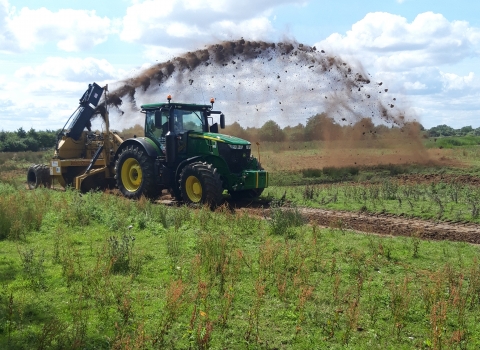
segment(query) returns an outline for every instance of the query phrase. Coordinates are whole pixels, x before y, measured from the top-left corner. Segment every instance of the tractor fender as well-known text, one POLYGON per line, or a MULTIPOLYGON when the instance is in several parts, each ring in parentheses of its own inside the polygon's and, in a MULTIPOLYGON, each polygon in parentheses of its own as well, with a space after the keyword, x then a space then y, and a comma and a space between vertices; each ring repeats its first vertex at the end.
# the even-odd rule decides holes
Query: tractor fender
POLYGON ((162 153, 159 147, 151 140, 147 138, 143 137, 139 137, 135 138, 131 138, 124 141, 117 150, 117 151, 115 155, 115 161, 126 146, 127 147, 133 145, 137 146, 141 146, 150 157, 155 158, 160 155, 162 154, 162 153))

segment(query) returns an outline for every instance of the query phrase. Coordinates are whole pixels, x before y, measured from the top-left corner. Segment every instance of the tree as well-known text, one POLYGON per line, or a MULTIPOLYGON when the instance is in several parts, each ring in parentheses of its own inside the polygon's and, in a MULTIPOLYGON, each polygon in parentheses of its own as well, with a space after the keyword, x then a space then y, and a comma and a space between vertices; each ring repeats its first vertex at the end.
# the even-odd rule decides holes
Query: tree
POLYGON ((451 127, 448 126, 444 124, 443 125, 439 125, 430 129, 429 130, 428 132, 429 136, 433 137, 444 136, 454 136, 455 134, 455 130, 451 127))
POLYGON ((34 130, 36 129, 31 128, 30 129, 27 133, 27 136, 31 138, 36 139, 38 138, 38 133, 34 130))
POLYGON ((470 133, 473 133, 474 129, 473 130, 472 126, 464 126, 466 127, 461 127, 463 128, 458 129, 458 133, 457 134, 461 135, 459 136, 464 136, 470 133))
POLYGON ((259 137, 261 141, 280 142, 284 141, 285 139, 285 134, 284 132, 277 123, 272 120, 268 120, 260 129, 259 137))
POLYGON ((16 131, 18 132, 16 132, 18 137, 21 138, 25 138, 27 135, 26 131, 21 127, 16 131))
POLYGON ((4 141, 3 146, 3 151, 8 152, 17 152, 26 151, 27 147, 23 140, 15 137, 9 137, 4 141))
POLYGON ((28 137, 22 140, 25 145, 26 145, 27 150, 36 152, 37 151, 40 149, 40 144, 38 140, 32 137, 28 137))
POLYGON ((332 120, 328 117, 326 113, 321 113, 307 119, 307 122, 305 126, 305 136, 307 140, 318 140, 323 139, 323 130, 327 125, 332 124, 332 120))
POLYGON ((232 123, 234 124, 228 125, 227 125, 224 132, 227 134, 238 137, 244 139, 248 139, 248 135, 244 128, 237 122, 232 123))
POLYGON ((305 140, 305 127, 303 124, 299 123, 298 125, 293 127, 287 126, 284 130, 285 133, 289 140, 295 142, 300 142, 305 140))
POLYGON ((40 131, 36 133, 38 134, 37 138, 39 145, 40 148, 50 148, 54 147, 57 139, 56 132, 47 130, 48 131, 40 131))

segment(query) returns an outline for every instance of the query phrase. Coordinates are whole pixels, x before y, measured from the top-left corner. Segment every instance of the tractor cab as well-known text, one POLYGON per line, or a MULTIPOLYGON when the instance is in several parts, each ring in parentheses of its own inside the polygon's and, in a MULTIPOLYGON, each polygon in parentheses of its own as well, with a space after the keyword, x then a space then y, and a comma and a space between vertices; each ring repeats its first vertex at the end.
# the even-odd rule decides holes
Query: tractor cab
POLYGON ((167 103, 162 103, 142 105, 142 112, 146 114, 145 121, 145 137, 153 141, 160 149, 163 155, 167 156, 167 148, 171 149, 170 158, 176 158, 177 153, 187 153, 188 136, 191 134, 218 133, 219 123, 213 123, 213 114, 220 114, 220 127, 225 128, 225 118, 221 111, 212 111, 214 100, 211 100, 211 105, 204 105, 177 103, 172 103, 170 95, 167 103))

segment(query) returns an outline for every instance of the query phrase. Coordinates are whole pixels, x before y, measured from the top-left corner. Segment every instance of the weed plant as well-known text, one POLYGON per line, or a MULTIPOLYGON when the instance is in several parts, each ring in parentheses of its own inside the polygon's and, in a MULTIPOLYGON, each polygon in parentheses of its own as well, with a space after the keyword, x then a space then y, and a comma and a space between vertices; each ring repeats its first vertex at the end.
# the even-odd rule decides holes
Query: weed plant
MULTIPOLYGON (((444 348, 475 349, 480 347, 478 316, 480 309, 480 290, 479 247, 464 243, 422 241, 417 238, 372 236, 352 233, 339 226, 323 229, 308 225, 296 207, 277 207, 259 218, 221 208, 214 212, 207 208, 167 207, 144 200, 134 201, 100 193, 79 194, 73 191, 23 191, 4 183, 0 188, 0 199, 18 208, 33 203, 28 215, 21 212, 22 234, 18 236, 7 233, 0 242, 0 349, 211 349, 278 348, 379 349, 444 348)), ((394 207, 408 207, 407 199, 439 197, 447 214, 453 188, 440 186, 412 188, 382 182, 371 190, 353 187, 323 189, 313 186, 313 200, 331 205, 354 198, 356 204, 371 207, 373 198, 378 208, 390 201, 394 207)), ((465 188, 459 186, 456 200, 460 203, 465 200, 465 188)), ((295 195, 302 201, 304 190, 295 195)), ((287 199, 294 194, 288 190, 287 199)))

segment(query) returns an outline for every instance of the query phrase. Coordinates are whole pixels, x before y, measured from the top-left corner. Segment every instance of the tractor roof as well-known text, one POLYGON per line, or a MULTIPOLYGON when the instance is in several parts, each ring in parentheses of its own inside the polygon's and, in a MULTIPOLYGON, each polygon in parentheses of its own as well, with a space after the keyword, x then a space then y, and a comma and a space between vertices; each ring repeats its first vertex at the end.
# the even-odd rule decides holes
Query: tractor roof
POLYGON ((213 107, 210 105, 188 104, 184 103, 177 103, 171 102, 173 103, 159 103, 147 104, 141 105, 141 109, 146 110, 159 109, 165 107, 172 107, 180 109, 204 110, 210 109, 213 107))

